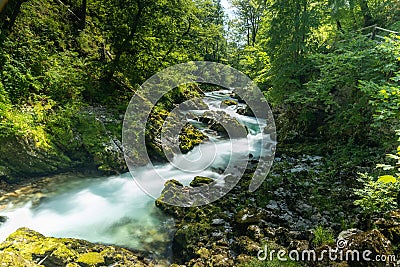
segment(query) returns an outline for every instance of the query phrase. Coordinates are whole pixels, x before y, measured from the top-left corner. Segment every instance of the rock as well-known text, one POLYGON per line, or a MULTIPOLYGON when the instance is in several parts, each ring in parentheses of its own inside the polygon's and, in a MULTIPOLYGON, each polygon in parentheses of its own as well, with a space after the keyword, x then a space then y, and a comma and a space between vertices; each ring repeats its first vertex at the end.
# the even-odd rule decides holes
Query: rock
POLYGON ((246 232, 249 237, 255 240, 259 240, 263 238, 264 237, 263 233, 261 229, 258 225, 250 225, 247 229, 247 231, 246 232))
POLYGON ((228 106, 238 105, 238 102, 234 100, 225 100, 221 102, 223 103, 221 104, 228 106))
POLYGON ((241 107, 237 109, 237 113, 241 115, 252 117, 254 117, 255 116, 252 110, 247 106, 243 108, 241 107))
POLYGON ((274 212, 279 212, 280 210, 280 208, 277 202, 278 201, 272 200, 271 199, 269 203, 266 207, 267 210, 270 210, 274 212))
POLYGON ((249 255, 257 255, 258 252, 261 248, 260 244, 259 244, 251 239, 247 236, 241 236, 237 238, 236 237, 235 245, 236 249, 239 253, 243 253, 249 255))
POLYGON ((215 111, 208 111, 203 114, 203 116, 199 118, 199 121, 208 124, 210 129, 216 131, 219 135, 228 137, 228 132, 231 139, 238 138, 243 138, 247 137, 248 132, 247 128, 243 126, 238 122, 236 118, 232 117, 226 113, 221 111, 213 112, 215 111))
POLYGON ((301 252, 309 249, 310 248, 310 244, 308 240, 294 240, 290 241, 288 249, 291 250, 296 250, 301 252))
POLYGON ((4 216, 0 216, 0 224, 5 223, 8 219, 8 217, 4 216))
POLYGON ((192 125, 190 124, 186 124, 188 125, 185 125, 181 132, 179 136, 179 142, 180 142, 179 146, 182 153, 186 153, 190 151, 197 145, 198 145, 209 138, 208 137, 197 129, 192 125))
POLYGON ((183 215, 184 212, 182 207, 180 207, 180 205, 175 206, 168 203, 173 203, 175 202, 179 204, 180 203, 185 199, 185 196, 183 190, 183 184, 176 180, 172 179, 170 180, 169 180, 165 183, 164 188, 159 198, 155 201, 155 205, 163 211, 168 214, 179 217, 183 215))
MULTIPOLYGON (((347 253, 345 252, 351 250, 353 251, 356 250, 362 253, 363 252, 368 250, 372 253, 367 256, 371 259, 375 259, 377 255, 384 255, 388 256, 393 254, 391 243, 382 233, 375 229, 369 231, 356 234, 349 237, 347 242, 347 246, 343 249, 343 253, 347 253)), ((360 256, 360 261, 348 261, 348 263, 351 267, 372 266, 383 266, 383 262, 376 262, 370 261, 368 262, 360 256)))
POLYGON ((383 235, 389 239, 393 244, 399 244, 400 242, 400 210, 396 210, 386 214, 385 218, 378 219, 375 223, 375 224, 383 235))
POLYGON ((252 224, 256 223, 257 224, 266 217, 266 211, 260 208, 247 208, 240 210, 235 216, 235 222, 239 224, 252 224))
POLYGON ((195 187, 197 187, 210 184, 215 180, 207 177, 196 176, 190 183, 190 186, 195 187))
POLYGON ((222 232, 212 232, 211 236, 215 238, 219 238, 217 239, 222 238, 226 235, 222 232))
POLYGON ((313 207, 303 202, 298 202, 297 206, 297 210, 299 213, 306 214, 311 214, 313 211, 313 207))
POLYGON ((226 223, 225 220, 221 219, 213 219, 211 225, 215 226, 224 225, 226 223))
POLYGON ((265 238, 266 237, 271 238, 271 239, 275 237, 276 233, 274 228, 268 227, 264 229, 265 238))
POLYGON ((85 267, 87 267, 103 265, 105 264, 104 256, 97 252, 90 252, 82 254, 81 254, 76 261, 76 262, 85 267))
POLYGON ((172 249, 173 253, 173 259, 177 262, 182 264, 189 261, 196 256, 196 252, 200 249, 203 248, 202 241, 206 241, 211 232, 211 226, 204 223, 189 223, 178 229, 173 239, 172 249))
POLYGON ((155 265, 145 263, 143 257, 138 256, 131 252, 125 249, 112 246, 98 245, 82 240, 66 238, 56 238, 46 237, 36 232, 26 228, 20 228, 8 237, 4 242, 0 244, 0 262, 5 266, 38 266, 37 263, 41 262, 41 266, 51 267, 66 266, 118 266, 135 266, 142 267, 155 265))
POLYGON ((345 240, 349 240, 350 237, 356 234, 358 234, 362 233, 362 231, 356 228, 350 228, 352 229, 348 229, 344 231, 340 232, 337 238, 337 240, 341 240, 341 239, 345 240))

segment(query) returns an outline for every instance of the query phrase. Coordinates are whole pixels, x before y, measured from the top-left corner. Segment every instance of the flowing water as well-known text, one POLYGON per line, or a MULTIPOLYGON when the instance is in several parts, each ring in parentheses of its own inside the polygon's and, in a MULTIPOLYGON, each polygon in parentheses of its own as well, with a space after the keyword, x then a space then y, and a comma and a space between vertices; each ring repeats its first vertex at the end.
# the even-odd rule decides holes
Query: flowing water
MULTIPOLYGON (((0 203, 0 215, 8 218, 6 222, 0 225, 0 242, 17 229, 21 227, 26 227, 38 231, 46 236, 79 238, 94 242, 117 245, 149 253, 154 256, 167 257, 170 252, 169 246, 172 237, 174 224, 172 219, 162 214, 154 205, 154 199, 141 191, 129 173, 118 176, 90 178, 75 177, 70 175, 60 176, 53 179, 34 194, 14 194, 4 198, 0 203), (37 202, 37 194, 41 196, 37 202)), ((196 121, 191 121, 194 125, 209 136, 209 140, 201 144, 186 155, 187 158, 198 158, 201 153, 212 151, 214 159, 211 165, 199 172, 183 172, 170 163, 156 166, 156 171, 164 177, 175 179, 187 184, 195 177, 199 175, 218 179, 222 176, 215 170, 225 168, 228 162, 235 159, 235 155, 231 153, 232 144, 231 140, 227 140, 209 131, 203 124, 196 121)), ((208 106, 210 110, 223 110, 235 118, 250 130, 247 139, 234 141, 235 151, 240 151, 258 157, 263 153, 259 142, 264 138, 269 138, 261 132, 265 124, 254 118, 240 115, 236 113, 237 106, 221 107, 221 101, 230 99, 230 91, 218 91, 205 94, 204 101, 208 106)), ((136 171, 137 178, 149 181, 153 171, 145 167, 136 171)), ((160 192, 161 185, 157 184, 153 187, 160 192)))

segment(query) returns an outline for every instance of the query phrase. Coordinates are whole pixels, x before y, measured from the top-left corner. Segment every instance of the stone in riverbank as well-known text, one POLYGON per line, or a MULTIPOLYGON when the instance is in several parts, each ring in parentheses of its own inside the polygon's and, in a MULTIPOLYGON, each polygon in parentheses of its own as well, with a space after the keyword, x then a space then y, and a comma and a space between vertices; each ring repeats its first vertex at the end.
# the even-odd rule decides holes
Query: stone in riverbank
POLYGON ((0 261, 3 266, 22 266, 26 267, 35 266, 55 267, 62 266, 79 266, 83 267, 90 266, 136 266, 138 267, 155 266, 151 263, 147 262, 141 257, 128 250, 112 246, 107 246, 90 243, 83 240, 64 238, 56 238, 46 237, 32 230, 25 228, 21 228, 9 236, 4 242, 0 244, 0 261))

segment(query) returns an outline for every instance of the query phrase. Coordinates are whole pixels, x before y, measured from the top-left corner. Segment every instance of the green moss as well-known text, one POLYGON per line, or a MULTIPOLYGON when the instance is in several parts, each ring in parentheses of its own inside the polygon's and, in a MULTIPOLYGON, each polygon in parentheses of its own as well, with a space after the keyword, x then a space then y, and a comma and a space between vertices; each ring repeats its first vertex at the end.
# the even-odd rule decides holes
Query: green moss
POLYGON ((236 101, 232 100, 226 100, 222 101, 222 103, 228 106, 238 105, 238 103, 236 101))
POLYGON ((94 252, 89 252, 79 256, 77 260, 78 263, 82 263, 91 266, 97 266, 95 265, 100 264, 104 263, 104 258, 100 253, 94 252))
POLYGON ((16 252, 4 251, 0 251, 0 266, 5 266, 24 267, 29 267, 38 266, 32 262, 25 259, 17 253, 16 252))
POLYGON ((140 260, 137 256, 128 250, 112 246, 97 245, 83 240, 66 238, 56 238, 46 237, 32 230, 25 228, 21 228, 9 236, 4 242, 0 244, 0 267, 3 262, 8 266, 26 267, 39 266, 35 264, 39 259, 43 261, 41 266, 67 266, 71 267, 82 266, 108 266, 118 264, 118 266, 148 266, 140 260))
POLYGON ((198 130, 193 126, 189 124, 187 124, 182 130, 179 136, 180 146, 181 152, 186 153, 193 149, 193 147, 199 144, 208 137, 198 130))
POLYGON ((213 182, 214 180, 210 178, 206 177, 197 176, 190 182, 190 186, 195 187, 196 187, 209 184, 213 182))

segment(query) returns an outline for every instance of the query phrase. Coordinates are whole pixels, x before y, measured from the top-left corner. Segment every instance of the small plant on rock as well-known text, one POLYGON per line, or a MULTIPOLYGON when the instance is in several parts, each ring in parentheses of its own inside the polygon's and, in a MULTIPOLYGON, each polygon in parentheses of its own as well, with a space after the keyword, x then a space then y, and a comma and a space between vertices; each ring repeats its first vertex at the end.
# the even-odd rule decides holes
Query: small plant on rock
POLYGON ((334 243, 334 235, 332 230, 331 229, 327 229, 321 226, 318 226, 314 231, 314 237, 312 241, 312 245, 313 243, 314 247, 318 247, 322 245, 326 245, 334 243))

